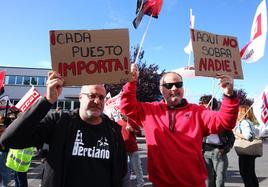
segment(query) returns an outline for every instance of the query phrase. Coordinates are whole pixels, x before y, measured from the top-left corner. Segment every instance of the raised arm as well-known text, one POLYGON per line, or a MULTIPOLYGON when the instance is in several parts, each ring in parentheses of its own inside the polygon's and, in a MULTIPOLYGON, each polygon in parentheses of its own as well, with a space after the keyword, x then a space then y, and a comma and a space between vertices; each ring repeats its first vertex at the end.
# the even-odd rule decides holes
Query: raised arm
POLYGON ((121 112, 127 116, 127 117, 133 119, 136 124, 140 124, 138 120, 138 113, 137 115, 138 107, 138 102, 136 98, 136 82, 138 78, 139 74, 139 72, 138 68, 136 64, 132 64, 131 66, 132 82, 129 82, 124 85, 122 94, 121 99, 120 108, 121 112))
POLYGON ((48 139, 51 130, 54 126, 56 115, 49 115, 45 118, 46 115, 53 105, 52 104, 57 101, 58 96, 61 94, 62 90, 63 81, 59 74, 53 71, 48 73, 47 88, 47 94, 46 98, 41 98, 32 106, 25 112, 16 119, 5 131, 2 135, 0 139, 1 144, 7 147, 14 148, 18 148, 18 149, 27 147, 38 146, 48 139))

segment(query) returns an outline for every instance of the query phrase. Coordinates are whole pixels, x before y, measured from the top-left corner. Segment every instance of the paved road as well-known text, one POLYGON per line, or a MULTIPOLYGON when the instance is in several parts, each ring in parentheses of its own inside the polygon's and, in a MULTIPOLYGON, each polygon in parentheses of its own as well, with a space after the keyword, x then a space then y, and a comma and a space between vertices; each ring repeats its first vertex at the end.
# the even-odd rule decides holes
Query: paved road
MULTIPOLYGON (((229 160, 229 165, 227 173, 227 180, 225 184, 226 187, 242 187, 243 185, 241 177, 239 173, 238 166, 238 158, 234 150, 232 149, 230 153, 228 154, 229 160)), ((259 180, 260 186, 261 187, 268 187, 268 138, 264 143, 264 153, 263 157, 257 158, 256 161, 256 172, 259 180)), ((42 170, 42 164, 41 164, 39 159, 35 159, 37 160, 34 160, 28 176, 29 187, 38 187, 40 183, 41 174, 42 170)), ((142 144, 139 144, 142 163, 144 174, 144 178, 146 182, 145 186, 148 187, 152 187, 151 183, 147 180, 147 174, 146 163, 147 159, 146 154, 146 148, 145 144, 141 143, 142 144)), ((14 182, 13 181, 12 186, 14 186, 14 182)), ((135 181, 133 181, 134 185, 135 181)))

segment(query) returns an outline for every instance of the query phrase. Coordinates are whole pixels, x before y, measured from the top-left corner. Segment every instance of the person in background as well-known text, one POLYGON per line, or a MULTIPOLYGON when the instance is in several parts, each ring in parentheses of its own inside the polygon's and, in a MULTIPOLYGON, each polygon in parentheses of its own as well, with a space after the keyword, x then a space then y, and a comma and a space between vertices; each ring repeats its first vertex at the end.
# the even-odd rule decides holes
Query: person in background
POLYGON ((41 179, 41 184, 40 182, 39 187, 43 186, 42 185, 42 181, 44 176, 45 167, 44 167, 47 160, 49 149, 49 145, 45 143, 44 144, 40 150, 39 154, 41 158, 41 162, 43 166, 42 168, 41 179))
MULTIPOLYGON (((253 123, 254 119, 253 109, 249 107, 251 106, 243 105, 239 106, 238 124, 234 131, 235 136, 238 138, 242 138, 251 141, 256 137, 258 136, 256 133, 253 123)), ((239 171, 243 180, 245 187, 259 187, 259 184, 258 179, 255 172, 255 162, 256 156, 246 155, 238 155, 239 169, 239 171)))
MULTIPOLYGON (((232 131, 228 131, 226 130, 222 132, 217 134, 211 134, 203 139, 203 155, 208 173, 208 177, 206 181, 206 186, 209 187, 223 187, 226 185, 224 185, 226 178, 226 174, 228 166, 228 159, 227 154, 233 146, 235 139, 235 137, 232 131)), ((212 95, 204 95, 200 97, 199 104, 202 105, 208 109, 213 110, 215 110, 214 111, 218 109, 218 102, 214 97, 212 100, 212 95)))
MULTIPOLYGON (((5 146, 0 145, 0 171, 2 178, 2 185, 3 187, 7 187, 11 180, 11 172, 9 168, 5 165, 7 157, 8 152, 8 148, 4 147, 5 146)), ((6 128, 9 124, 10 123, 10 119, 9 118, 4 116, 4 115, 0 113, 0 137, 1 137, 3 132, 4 132, 6 128)))
POLYGON ((106 93, 105 85, 85 85, 81 87, 81 91, 79 95, 80 107, 79 109, 72 111, 49 112, 53 105, 58 99, 62 92, 64 81, 60 74, 51 70, 48 74, 46 96, 47 97, 41 98, 11 124, 2 135, 0 139, 1 145, 16 149, 21 149, 29 147, 40 147, 46 142, 49 146, 49 150, 47 160, 45 164, 45 171, 42 183, 42 187, 85 187, 89 186, 100 187, 122 187, 122 178, 126 175, 127 169, 127 159, 120 126, 103 114, 104 104, 104 100, 106 93))
POLYGON ((136 138, 137 135, 141 135, 141 130, 139 126, 134 126, 134 124, 132 128, 131 124, 130 126, 131 120, 127 118, 124 114, 121 113, 120 116, 121 116, 121 120, 117 121, 117 122, 122 128, 121 132, 125 143, 126 152, 127 152, 129 159, 129 167, 128 174, 125 179, 126 187, 130 185, 130 174, 131 168, 132 168, 136 176, 136 180, 137 182, 136 186, 139 187, 143 187, 144 185, 143 173, 141 165, 141 161, 138 150, 138 146, 136 138))
POLYGON ((181 76, 174 72, 168 72, 163 74, 160 80, 160 91, 164 99, 159 102, 138 102, 136 98, 136 82, 139 74, 137 65, 132 63, 131 67, 132 79, 134 81, 125 84, 122 90, 120 109, 126 116, 134 120, 136 124, 142 124, 146 138, 147 150, 148 177, 155 187, 205 187, 205 180, 207 177, 207 173, 203 159, 202 152, 202 143, 203 137, 212 133, 216 134, 224 130, 232 130, 236 122, 238 111, 239 101, 233 89, 233 78, 227 75, 221 74, 216 77, 221 80, 219 84, 222 88, 224 92, 223 101, 219 112, 211 111, 206 109, 202 106, 189 103, 184 97, 183 81, 181 76))
MULTIPOLYGON (((14 174, 15 186, 16 187, 28 187, 27 173, 31 164, 31 161, 34 154, 34 148, 32 147, 24 149, 9 149, 8 156, 7 154, 6 166, 12 170, 14 174)), ((16 113, 10 113, 9 115, 10 121, 11 119, 10 123, 11 123, 16 119, 18 114, 16 113)))
POLYGON ((10 168, 10 169, 14 171, 14 173, 15 187, 28 187, 27 173, 30 167, 32 158, 34 154, 34 148, 32 147, 28 147, 30 148, 20 149, 9 149, 9 152, 7 158, 6 166, 10 168))

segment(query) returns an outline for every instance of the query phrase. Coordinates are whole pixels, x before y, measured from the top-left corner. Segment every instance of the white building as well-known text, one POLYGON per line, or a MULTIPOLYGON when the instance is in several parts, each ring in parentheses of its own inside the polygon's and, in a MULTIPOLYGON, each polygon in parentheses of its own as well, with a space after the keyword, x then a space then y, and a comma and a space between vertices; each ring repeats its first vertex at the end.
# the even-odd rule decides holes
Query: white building
MULTIPOLYGON (((4 66, 0 66, 0 71, 6 70, 6 74, 4 83, 5 93, 0 97, 7 95, 12 103, 15 105, 26 93, 33 86, 39 91, 42 96, 45 96, 46 92, 46 86, 47 74, 50 69, 40 68, 15 67, 4 66)), ((78 98, 80 90, 80 87, 76 86, 70 87, 64 87, 62 93, 57 102, 53 107, 55 109, 59 107, 65 110, 71 110, 79 107, 79 102, 78 98)))

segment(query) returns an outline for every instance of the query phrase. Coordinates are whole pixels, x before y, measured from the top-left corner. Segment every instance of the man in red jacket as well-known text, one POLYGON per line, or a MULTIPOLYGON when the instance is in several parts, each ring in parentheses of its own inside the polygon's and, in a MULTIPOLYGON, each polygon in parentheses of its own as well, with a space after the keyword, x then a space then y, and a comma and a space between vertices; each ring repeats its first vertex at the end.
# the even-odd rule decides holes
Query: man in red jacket
POLYGON ((233 78, 227 75, 222 74, 217 76, 220 81, 219 85, 223 88, 224 95, 221 107, 218 112, 207 110, 203 107, 195 104, 188 103, 184 96, 183 81, 181 76, 174 72, 165 73, 160 80, 160 91, 164 99, 159 102, 138 102, 136 99, 136 82, 139 73, 137 66, 133 64, 131 67, 131 71, 134 81, 127 83, 123 88, 123 92, 121 98, 121 112, 125 114, 130 118, 134 120, 136 124, 142 124, 145 133, 148 152, 148 172, 149 180, 157 187, 205 187, 205 181, 207 174, 202 155, 202 138, 212 133, 216 134, 224 130, 231 130, 235 124, 238 112, 239 100, 233 90, 233 78))
POLYGON ((125 145, 125 148, 129 158, 129 168, 128 175, 126 175, 125 180, 123 183, 123 187, 125 187, 129 186, 130 180, 130 169, 131 169, 135 172, 137 182, 136 187, 142 187, 144 186, 143 173, 141 165, 141 161, 139 156, 137 140, 136 139, 136 135, 141 135, 141 130, 139 126, 132 124, 131 125, 131 120, 121 113, 120 115, 122 119, 116 122, 122 127, 121 131, 125 145))

